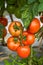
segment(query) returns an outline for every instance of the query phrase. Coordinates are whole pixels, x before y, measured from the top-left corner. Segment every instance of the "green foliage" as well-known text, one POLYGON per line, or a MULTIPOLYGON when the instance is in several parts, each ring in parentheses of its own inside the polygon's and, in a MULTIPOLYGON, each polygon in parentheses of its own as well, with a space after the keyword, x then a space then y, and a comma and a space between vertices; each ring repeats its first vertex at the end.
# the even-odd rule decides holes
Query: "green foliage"
POLYGON ((25 5, 25 6, 21 8, 21 18, 23 22, 25 28, 27 28, 29 25, 32 19, 32 12, 29 5, 25 5))
POLYGON ((38 12, 43 12, 43 3, 40 3, 38 8, 38 12))
POLYGON ((38 15, 38 7, 39 3, 35 2, 33 5, 32 9, 33 13, 33 17, 34 16, 38 15))
POLYGON ((33 4, 31 3, 36 2, 36 0, 27 0, 28 4, 33 4))
POLYGON ((15 10, 15 7, 12 5, 8 5, 7 7, 7 11, 11 14, 13 14, 15 10))
POLYGON ((4 1, 5 0, 0 0, 0 16, 3 15, 4 9, 4 4, 5 6, 4 1))
POLYGON ((39 0, 40 4, 41 2, 42 4, 43 0, 39 0))
POLYGON ((16 3, 16 0, 6 0, 8 4, 8 5, 16 3))
POLYGON ((3 31, 5 27, 1 24, 0 25, 0 38, 4 37, 3 36, 3 31))
MULTIPOLYGON (((31 21, 34 17, 34 16, 38 15, 38 13, 43 11, 43 0, 6 0, 7 4, 7 6, 6 10, 11 14, 13 14, 18 18, 22 19, 22 21, 24 25, 25 28, 29 28, 28 27, 31 21)), ((3 8, 5 7, 2 7, 4 3, 4 0, 0 0, 0 9, 2 10, 0 11, 4 10, 2 9, 1 8, 3 8), (1 3, 2 3, 2 4, 1 5, 1 3)), ((2 15, 2 11, 1 13, 2 15)))
POLYGON ((15 57, 11 55, 9 55, 9 59, 12 61, 4 60, 5 65, 30 65, 29 62, 30 64, 29 60, 32 59, 32 65, 43 65, 43 56, 39 56, 39 57, 35 55, 38 53, 33 50, 33 57, 31 59, 30 57, 22 59, 18 56, 15 57))
POLYGON ((4 60, 5 65, 11 65, 10 61, 9 63, 8 61, 9 60, 4 60))

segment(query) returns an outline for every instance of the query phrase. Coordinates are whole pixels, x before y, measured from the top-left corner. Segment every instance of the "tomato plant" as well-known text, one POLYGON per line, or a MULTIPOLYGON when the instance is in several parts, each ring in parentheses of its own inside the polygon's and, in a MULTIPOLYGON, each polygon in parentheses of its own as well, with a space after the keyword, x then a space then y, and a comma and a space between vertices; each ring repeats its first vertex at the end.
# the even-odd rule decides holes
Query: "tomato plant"
POLYGON ((20 45, 20 40, 18 38, 14 37, 9 37, 11 38, 8 38, 7 42, 7 46, 10 50, 14 51, 17 50, 17 49, 20 45))
POLYGON ((40 27, 40 21, 36 18, 34 18, 30 24, 29 28, 27 29, 31 32, 29 33, 35 33, 39 31, 40 27))
POLYGON ((23 38, 22 43, 25 45, 30 45, 34 43, 35 39, 35 35, 27 32, 28 31, 24 31, 23 34, 23 38))
POLYGON ((6 18, 2 17, 0 17, 0 23, 4 25, 5 26, 7 26, 8 22, 8 20, 6 18))
POLYGON ((10 24, 8 29, 11 35, 14 36, 19 36, 21 33, 23 28, 21 23, 17 21, 15 21, 10 24))
POLYGON ((19 48, 18 46, 17 53, 21 58, 27 58, 30 54, 30 48, 27 46, 20 46, 19 48))
MULTIPOLYGON (((40 29, 40 21, 37 18, 34 18, 35 16, 38 15, 40 12, 43 12, 43 0, 39 0, 37 1, 37 0, 16 0, 14 1, 14 0, 9 0, 8 1, 6 0, 6 3, 7 3, 7 7, 5 7, 5 1, 4 0, 0 0, 0 14, 1 16, 0 17, 2 18, 2 22, 0 18, 0 23, 3 24, 5 27, 7 24, 5 23, 5 19, 3 20, 2 15, 3 15, 4 9, 9 13, 12 21, 13 19, 11 15, 14 14, 17 18, 20 18, 22 20, 25 29, 26 28, 26 30, 27 30, 28 27, 28 32, 26 31, 26 33, 25 34, 23 34, 24 37, 23 37, 23 39, 22 38, 23 27, 22 26, 21 23, 18 23, 18 21, 16 22, 15 21, 13 22, 9 25, 9 29, 8 29, 10 33, 12 36, 15 36, 13 37, 14 40, 12 40, 12 37, 11 38, 10 40, 8 39, 9 41, 7 42, 7 45, 9 49, 14 51, 17 50, 18 55, 23 58, 27 58, 26 60, 26 64, 24 63, 24 61, 23 61, 23 64, 22 64, 22 62, 21 63, 19 63, 21 61, 17 62, 15 60, 13 60, 13 62, 10 64, 8 62, 6 63, 8 65, 14 65, 16 63, 17 64, 18 63, 18 65, 43 65, 43 63, 42 63, 43 62, 41 59, 40 60, 35 58, 35 56, 32 55, 33 54, 33 50, 31 49, 30 48, 33 47, 30 45, 33 44, 35 40, 35 35, 34 34, 37 34, 37 32, 39 32, 40 29), (21 44, 21 46, 17 45, 15 43, 18 43, 17 38, 18 38, 21 44), (39 63, 39 61, 42 61, 41 64, 39 63), (27 57, 30 55, 30 58, 27 57), (20 39, 20 35, 21 35, 21 39, 20 39), (29 44, 30 48, 28 47, 29 44), (31 50, 31 53, 30 53, 30 50, 31 50), (4 21, 4 23, 2 23, 4 21), (15 37, 17 37, 15 38, 15 37), (22 43, 24 43, 22 44, 22 43), (22 45, 24 45, 22 46, 22 45), (33 18, 34 18, 34 19, 33 18), (33 20, 32 19, 33 19, 33 20), (14 26, 13 26, 14 25, 14 26), (16 47, 15 46, 16 46, 16 47), (38 60, 38 61, 37 61, 38 60), (8 64, 7 63, 8 63, 8 64)), ((42 37, 43 38, 43 32, 41 32, 42 33, 40 37, 42 37)), ((16 58, 16 60, 19 60, 16 58)), ((1 34, 2 34, 3 32, 1 31, 2 32, 1 34)), ((14 57, 13 59, 15 59, 14 57)), ((41 17, 40 20, 41 20, 41 17)), ((40 35, 38 34, 38 35, 40 35)), ((43 31, 43 30, 42 30, 43 31)), ((0 35, 1 36, 1 35, 0 35)), ((12 59, 12 58, 11 59, 12 59)), ((25 60, 25 59, 24 59, 25 60)))

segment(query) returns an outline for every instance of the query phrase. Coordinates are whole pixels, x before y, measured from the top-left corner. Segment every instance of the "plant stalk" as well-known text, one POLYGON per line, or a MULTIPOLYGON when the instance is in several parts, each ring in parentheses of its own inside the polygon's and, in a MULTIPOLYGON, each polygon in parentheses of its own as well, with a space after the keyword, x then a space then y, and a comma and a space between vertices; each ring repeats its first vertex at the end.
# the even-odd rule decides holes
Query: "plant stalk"
POLYGON ((28 65, 32 65, 32 63, 33 51, 32 47, 31 45, 31 49, 30 60, 28 61, 28 65))

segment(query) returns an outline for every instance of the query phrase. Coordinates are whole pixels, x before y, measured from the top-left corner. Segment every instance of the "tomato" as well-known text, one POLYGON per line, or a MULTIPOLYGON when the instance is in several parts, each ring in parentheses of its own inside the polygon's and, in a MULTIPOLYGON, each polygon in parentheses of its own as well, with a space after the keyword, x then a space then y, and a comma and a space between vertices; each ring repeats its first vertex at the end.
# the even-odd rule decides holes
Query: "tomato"
POLYGON ((30 45, 34 43, 35 39, 35 35, 27 32, 28 31, 24 31, 23 33, 23 37, 22 42, 24 45, 30 45))
POLYGON ((36 18, 34 18, 30 24, 29 29, 28 27, 28 31, 30 31, 30 33, 35 33, 39 31, 40 27, 40 21, 36 18))
POLYGON ((12 22, 10 23, 12 24, 10 24, 8 29, 11 35, 14 36, 19 36, 21 34, 22 30, 23 30, 22 25, 20 22, 16 21, 12 22))
POLYGON ((3 31, 3 37, 5 37, 7 33, 7 30, 5 28, 3 31))
POLYGON ((20 46, 19 48, 18 46, 17 53, 21 58, 27 58, 30 54, 30 48, 27 46, 20 46))
POLYGON ((7 26, 8 22, 6 18, 2 17, 0 17, 0 23, 4 25, 5 26, 7 26))
POLYGON ((14 51, 18 50, 17 49, 20 45, 20 40, 18 38, 14 37, 9 37, 11 38, 8 38, 7 42, 7 46, 10 50, 14 51))
POLYGON ((23 37, 22 42, 24 45, 28 45, 28 40, 27 42, 28 38, 27 40, 28 32, 27 31, 23 31, 23 37))

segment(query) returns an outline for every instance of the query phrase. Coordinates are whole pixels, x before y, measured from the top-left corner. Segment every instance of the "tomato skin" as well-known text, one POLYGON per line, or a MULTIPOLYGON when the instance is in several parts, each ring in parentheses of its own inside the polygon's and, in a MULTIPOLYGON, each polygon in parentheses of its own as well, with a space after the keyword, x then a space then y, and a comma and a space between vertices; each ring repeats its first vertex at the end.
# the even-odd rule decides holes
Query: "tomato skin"
POLYGON ((20 46, 19 48, 18 46, 17 53, 21 58, 27 58, 30 54, 30 48, 27 46, 20 46))
POLYGON ((4 25, 5 26, 7 26, 8 22, 6 18, 2 17, 0 17, 0 23, 4 25))
POLYGON ((28 29, 29 32, 31 33, 35 33, 39 31, 40 27, 40 21, 36 18, 34 18, 30 24, 30 25, 28 29))
POLYGON ((35 39, 35 35, 27 32, 28 31, 24 31, 23 34, 23 36, 26 36, 26 40, 23 39, 22 42, 24 45, 30 45, 34 43, 35 39))
POLYGON ((27 42, 28 38, 27 40, 28 32, 27 31, 23 31, 23 37, 26 36, 26 40, 22 39, 22 43, 25 45, 28 45, 28 40, 27 42))
POLYGON ((10 50, 15 51, 16 51, 19 46, 20 46, 20 43, 19 38, 17 42, 14 41, 14 37, 9 37, 11 38, 8 38, 7 42, 7 46, 10 50))
POLYGON ((8 29, 11 35, 14 36, 19 36, 21 34, 22 30, 22 26, 20 22, 16 21, 15 21, 10 24, 8 29), (19 28, 20 26, 20 29, 15 31, 14 27, 16 24, 19 28))
POLYGON ((30 33, 29 33, 27 37, 28 45, 32 45, 34 43, 35 39, 35 35, 30 33))

